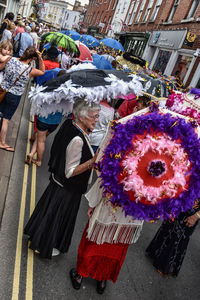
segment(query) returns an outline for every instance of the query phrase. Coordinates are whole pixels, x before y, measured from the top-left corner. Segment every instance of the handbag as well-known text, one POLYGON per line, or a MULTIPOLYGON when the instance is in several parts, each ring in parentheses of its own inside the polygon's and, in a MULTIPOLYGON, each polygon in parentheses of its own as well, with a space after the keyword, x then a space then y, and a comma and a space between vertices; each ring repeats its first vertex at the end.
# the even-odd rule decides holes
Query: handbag
POLYGON ((28 66, 16 79, 12 86, 7 90, 4 89, 0 87, 0 104, 2 102, 5 97, 6 93, 9 92, 9 91, 17 82, 24 73, 26 71, 27 71, 30 66, 28 66))

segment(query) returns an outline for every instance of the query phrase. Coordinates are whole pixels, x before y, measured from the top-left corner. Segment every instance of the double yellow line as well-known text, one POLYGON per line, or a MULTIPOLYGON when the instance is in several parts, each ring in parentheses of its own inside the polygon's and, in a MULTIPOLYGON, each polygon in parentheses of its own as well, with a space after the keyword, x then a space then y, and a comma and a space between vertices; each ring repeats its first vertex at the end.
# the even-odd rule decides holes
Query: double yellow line
MULTIPOLYGON (((22 189, 21 201, 19 219, 17 239, 16 250, 15 260, 14 273, 13 281, 12 296, 12 300, 19 300, 20 284, 21 260, 22 254, 22 245, 23 233, 25 213, 26 201, 27 188, 28 180, 28 174, 29 166, 25 164, 24 169, 24 175, 22 189)), ((34 255, 32 250, 28 249, 27 262, 26 285, 26 291, 25 300, 32 300, 33 296, 33 269, 34 255)), ((31 188, 30 211, 30 216, 35 208, 35 201, 36 179, 36 166, 34 163, 32 166, 32 177, 31 188)), ((26 152, 27 156, 30 152, 30 140, 32 128, 32 124, 33 123, 29 122, 28 134, 28 138, 26 152)))

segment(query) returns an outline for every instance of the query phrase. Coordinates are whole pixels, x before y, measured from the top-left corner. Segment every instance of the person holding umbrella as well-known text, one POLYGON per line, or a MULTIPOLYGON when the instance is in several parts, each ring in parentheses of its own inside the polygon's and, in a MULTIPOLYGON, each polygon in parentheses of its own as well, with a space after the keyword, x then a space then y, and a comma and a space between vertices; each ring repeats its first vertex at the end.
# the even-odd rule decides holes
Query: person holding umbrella
POLYGON ((49 170, 51 174, 49 184, 38 203, 23 232, 29 236, 30 244, 30 248, 35 251, 39 252, 42 258, 50 258, 58 254, 67 252, 71 242, 82 194, 86 192, 88 181, 90 181, 92 168, 96 158, 90 144, 88 135, 94 128, 98 118, 100 107, 97 103, 88 104, 84 99, 77 99, 74 104, 73 113, 75 120, 73 121, 69 119, 65 121, 55 137, 51 150, 49 165, 49 170))

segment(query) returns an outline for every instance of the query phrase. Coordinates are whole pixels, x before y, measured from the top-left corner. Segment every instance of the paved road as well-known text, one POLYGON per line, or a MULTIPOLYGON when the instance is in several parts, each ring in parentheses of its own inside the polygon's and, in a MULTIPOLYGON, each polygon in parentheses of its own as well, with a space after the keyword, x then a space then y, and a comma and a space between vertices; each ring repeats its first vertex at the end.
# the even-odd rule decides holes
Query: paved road
POLYGON ((32 251, 28 250, 27 241, 23 236, 23 228, 29 217, 30 213, 34 208, 36 202, 43 192, 48 182, 48 174, 47 169, 48 155, 53 136, 49 137, 45 154, 44 163, 41 168, 24 166, 24 161, 27 149, 31 145, 27 144, 28 133, 30 136, 31 124, 29 121, 29 106, 28 101, 26 101, 18 135, 6 201, 1 228, 0 237, 0 255, 1 259, 0 270, 0 299, 3 300, 47 300, 87 300, 91 299, 120 300, 177 300, 175 299, 186 300, 191 299, 196 300, 200 299, 200 229, 198 228, 192 237, 182 269, 178 278, 164 278, 159 275, 153 267, 151 263, 145 256, 145 249, 157 230, 160 224, 145 224, 142 234, 137 244, 130 246, 127 256, 118 280, 116 284, 109 283, 104 295, 101 296, 96 294, 94 281, 90 279, 85 279, 81 290, 77 291, 73 290, 70 283, 68 274, 71 267, 75 266, 78 245, 85 225, 87 221, 86 213, 87 209, 87 203, 83 197, 79 213, 71 247, 67 254, 56 257, 51 260, 43 260, 38 257, 33 255, 32 251))

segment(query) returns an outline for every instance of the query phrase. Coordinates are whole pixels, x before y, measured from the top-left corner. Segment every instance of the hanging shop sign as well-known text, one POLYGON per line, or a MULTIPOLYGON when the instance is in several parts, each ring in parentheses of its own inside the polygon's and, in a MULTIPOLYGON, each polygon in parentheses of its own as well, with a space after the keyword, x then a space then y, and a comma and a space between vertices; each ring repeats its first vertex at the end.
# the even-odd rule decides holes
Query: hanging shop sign
POLYGON ((184 45, 186 45, 190 47, 193 47, 194 42, 196 38, 196 34, 191 32, 188 32, 184 41, 184 45))

